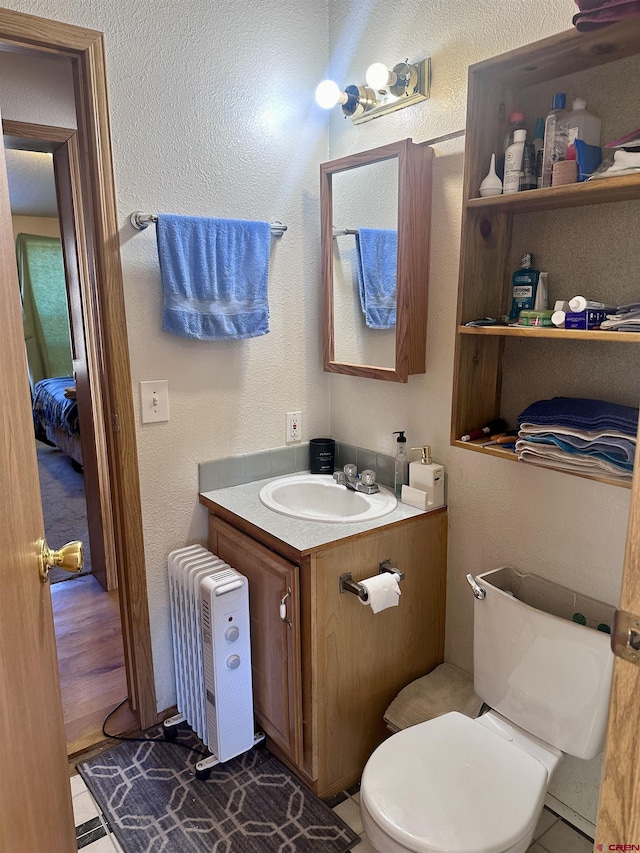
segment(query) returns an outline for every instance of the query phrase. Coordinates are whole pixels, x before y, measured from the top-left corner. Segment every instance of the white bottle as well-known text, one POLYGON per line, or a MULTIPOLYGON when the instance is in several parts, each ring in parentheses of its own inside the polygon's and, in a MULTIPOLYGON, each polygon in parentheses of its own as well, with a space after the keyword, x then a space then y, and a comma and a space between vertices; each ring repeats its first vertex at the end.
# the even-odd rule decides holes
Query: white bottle
POLYGON ((445 502, 444 491, 444 467, 432 461, 430 446, 426 445, 419 448, 412 448, 412 450, 421 450, 421 460, 409 463, 409 484, 411 488, 426 493, 426 509, 433 509, 443 506, 445 502))
POLYGON ((503 194, 509 194, 518 192, 520 183, 520 174, 522 166, 523 154, 526 137, 526 130, 520 129, 514 132, 514 141, 507 149, 505 156, 505 164, 503 188, 503 194))
POLYGON ((582 140, 587 144, 600 147, 601 133, 601 120, 586 110, 586 100, 582 98, 576 98, 573 102, 572 111, 569 115, 569 120, 568 145, 574 144, 576 138, 582 140))

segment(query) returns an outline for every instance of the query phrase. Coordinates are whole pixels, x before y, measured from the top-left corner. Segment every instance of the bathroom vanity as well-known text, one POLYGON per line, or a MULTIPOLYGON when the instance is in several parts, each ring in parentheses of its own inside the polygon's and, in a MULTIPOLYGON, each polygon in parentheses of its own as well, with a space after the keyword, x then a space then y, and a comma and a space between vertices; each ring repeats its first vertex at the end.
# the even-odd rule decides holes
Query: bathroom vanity
POLYGON ((365 523, 332 524, 303 521, 279 515, 261 504, 258 497, 263 481, 202 493, 199 501, 209 509, 209 548, 249 579, 254 708, 257 724, 266 734, 268 748, 301 777, 319 796, 326 797, 357 781, 371 752, 389 734, 383 722, 384 711, 402 687, 430 671, 443 660, 444 644, 447 508, 425 513, 401 504, 388 516, 365 523), (355 582, 376 574, 385 559, 404 573, 399 604, 375 614, 354 594, 340 590, 340 576, 350 572, 355 582))

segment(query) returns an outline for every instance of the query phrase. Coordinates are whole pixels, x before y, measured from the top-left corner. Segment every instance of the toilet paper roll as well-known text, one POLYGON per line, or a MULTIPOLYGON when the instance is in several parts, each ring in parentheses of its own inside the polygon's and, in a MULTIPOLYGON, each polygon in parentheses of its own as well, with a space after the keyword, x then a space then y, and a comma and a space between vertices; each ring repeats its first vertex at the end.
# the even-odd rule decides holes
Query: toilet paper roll
POLYGON ((359 582, 367 591, 368 595, 367 601, 360 600, 361 604, 370 605, 374 614, 390 607, 398 605, 401 591, 395 574, 388 572, 384 572, 373 577, 365 579, 359 582))

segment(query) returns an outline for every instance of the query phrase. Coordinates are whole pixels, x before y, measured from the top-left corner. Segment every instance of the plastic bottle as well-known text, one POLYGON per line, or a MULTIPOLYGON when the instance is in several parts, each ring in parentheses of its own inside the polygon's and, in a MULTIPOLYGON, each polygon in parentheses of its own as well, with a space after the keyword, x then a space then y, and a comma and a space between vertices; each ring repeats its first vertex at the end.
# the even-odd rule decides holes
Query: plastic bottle
POLYGON ((514 134, 516 129, 525 129, 524 114, 516 111, 511 113, 509 117, 509 124, 505 131, 504 126, 501 130, 497 145, 496 164, 496 172, 501 181, 504 179, 505 160, 506 151, 510 145, 514 142, 514 134))
POLYGON ((547 116, 545 124, 542 171, 542 187, 550 187, 552 182, 552 170, 555 163, 566 158, 568 139, 569 116, 565 109, 566 103, 566 93, 556 93, 553 98, 552 109, 547 116))
POLYGON ((396 498, 401 499, 402 493, 402 486, 408 484, 408 460, 406 446, 407 440, 403 431, 397 431, 392 434, 398 435, 397 442, 397 448, 395 458, 394 489, 396 498))
POLYGON ((509 125, 504 138, 503 148, 503 152, 506 156, 506 151, 513 142, 515 142, 515 132, 521 129, 525 129, 525 118, 524 113, 517 111, 511 113, 509 119, 509 125))
POLYGON ((537 188, 536 170, 536 157, 534 144, 529 142, 525 142, 523 150, 522 166, 520 172, 520 179, 519 190, 523 191, 537 188))
POLYGON ((568 132, 568 145, 573 144, 576 138, 581 140, 590 145, 600 147, 601 133, 601 120, 586 110, 586 100, 583 98, 577 98, 573 100, 572 111, 569 115, 568 132))
POLYGON ((537 288, 539 277, 539 271, 532 268, 532 255, 527 253, 522 256, 520 269, 516 270, 512 276, 512 305, 509 317, 510 322, 517 321, 521 310, 532 310, 535 303, 537 288))
POLYGON ((522 129, 516 129, 514 133, 514 141, 507 149, 505 153, 505 167, 503 187, 503 194, 511 194, 519 191, 520 181, 520 174, 522 165, 524 148, 526 137, 526 130, 522 129))
POLYGON ((538 117, 536 121, 535 127, 533 135, 533 143, 535 151, 537 157, 538 151, 543 150, 544 138, 544 118, 538 117))

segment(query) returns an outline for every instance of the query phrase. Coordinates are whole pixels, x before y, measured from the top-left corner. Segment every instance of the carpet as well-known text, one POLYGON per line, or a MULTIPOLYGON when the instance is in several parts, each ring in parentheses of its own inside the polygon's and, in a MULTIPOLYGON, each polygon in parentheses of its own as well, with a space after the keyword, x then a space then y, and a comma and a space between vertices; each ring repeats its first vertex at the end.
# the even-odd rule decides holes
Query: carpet
POLYGON ((45 536, 50 547, 56 549, 70 541, 78 539, 83 541, 85 558, 83 571, 74 575, 56 567, 51 570, 49 576, 51 584, 74 579, 91 572, 91 558, 89 542, 87 514, 83 473, 73 469, 71 458, 55 447, 36 441, 41 497, 44 518, 45 536))
MULTIPOLYGON (((149 742, 123 742, 108 751, 78 764, 78 769, 126 853, 274 853, 345 853, 360 841, 358 835, 265 749, 255 749, 213 768, 207 782, 195 779, 195 765, 201 756, 163 738, 160 726, 149 731, 149 742)), ((202 745, 184 723, 178 727, 177 741, 203 750, 202 745)))

